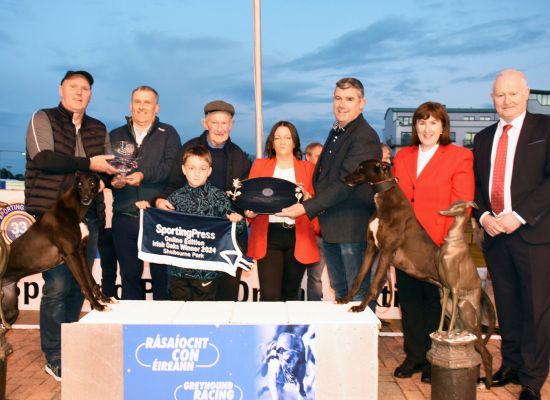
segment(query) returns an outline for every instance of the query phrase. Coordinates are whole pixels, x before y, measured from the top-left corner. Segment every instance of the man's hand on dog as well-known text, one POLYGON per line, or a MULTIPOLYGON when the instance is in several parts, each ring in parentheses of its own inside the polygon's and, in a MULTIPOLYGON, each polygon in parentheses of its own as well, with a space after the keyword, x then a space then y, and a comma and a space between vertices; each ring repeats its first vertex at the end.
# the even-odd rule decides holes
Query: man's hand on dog
POLYGON ((304 206, 300 203, 298 203, 286 208, 283 208, 281 212, 275 214, 275 216, 282 217, 288 217, 294 219, 295 219, 306 214, 304 206))
POLYGON ((120 172, 107 161, 115 157, 112 155, 98 155, 90 158, 90 165, 89 167, 91 171, 110 174, 111 175, 118 174, 116 173, 120 172))

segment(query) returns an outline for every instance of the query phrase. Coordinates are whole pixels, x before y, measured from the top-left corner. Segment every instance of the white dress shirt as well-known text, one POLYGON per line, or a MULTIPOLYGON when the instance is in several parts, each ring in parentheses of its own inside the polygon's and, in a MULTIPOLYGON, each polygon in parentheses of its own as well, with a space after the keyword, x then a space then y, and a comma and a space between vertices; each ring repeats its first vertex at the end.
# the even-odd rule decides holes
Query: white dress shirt
MULTIPOLYGON (((506 156, 506 161, 504 183, 504 208, 501 214, 509 213, 512 212, 523 225, 527 222, 522 217, 512 210, 511 188, 511 184, 514 162, 515 154, 520 133, 526 114, 525 112, 508 123, 501 118, 497 126, 493 141, 491 156, 491 165, 489 181, 489 197, 491 195, 494 167, 498 144, 500 138, 503 132, 504 126, 510 124, 513 126, 508 131, 508 144, 506 156)), ((480 219, 481 223, 483 218, 489 212, 485 212, 480 219)))

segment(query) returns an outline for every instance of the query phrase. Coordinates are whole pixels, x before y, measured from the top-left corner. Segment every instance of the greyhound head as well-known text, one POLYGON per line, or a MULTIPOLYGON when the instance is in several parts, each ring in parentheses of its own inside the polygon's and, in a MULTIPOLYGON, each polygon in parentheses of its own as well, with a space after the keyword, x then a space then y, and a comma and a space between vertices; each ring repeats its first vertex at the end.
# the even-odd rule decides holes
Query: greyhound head
POLYGON ((458 200, 450 206, 447 210, 443 210, 439 211, 440 214, 446 216, 456 216, 465 215, 469 207, 474 207, 472 208, 478 209, 478 207, 474 201, 469 201, 465 202, 461 200, 458 200))
POLYGON ((79 199, 80 203, 85 206, 89 206, 95 197, 99 192, 99 177, 97 174, 77 171, 75 175, 75 183, 74 183, 79 199))
POLYGON ((283 332, 279 336, 276 342, 276 353, 281 368, 287 382, 292 382, 301 381, 303 378, 303 373, 302 369, 305 363, 305 348, 301 337, 292 333, 283 332))
POLYGON ((393 179, 391 172, 391 164, 375 159, 371 159, 363 162, 357 167, 357 169, 350 174, 346 176, 344 180, 346 184, 353 186, 364 183, 373 184, 393 179))

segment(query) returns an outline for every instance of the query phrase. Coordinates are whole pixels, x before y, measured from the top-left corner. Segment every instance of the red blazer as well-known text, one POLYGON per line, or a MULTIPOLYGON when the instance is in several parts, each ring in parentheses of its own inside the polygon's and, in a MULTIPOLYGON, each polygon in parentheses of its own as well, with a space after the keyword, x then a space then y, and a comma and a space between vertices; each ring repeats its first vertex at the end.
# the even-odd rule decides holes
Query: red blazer
MULTIPOLYGON (((305 215, 296 219, 295 231, 296 233, 295 256, 298 261, 304 264, 314 263, 320 261, 320 256, 312 222, 305 215)), ((268 215, 261 214, 254 218, 249 220, 251 227, 247 255, 257 260, 265 257, 267 248, 267 237, 269 220, 268 215)), ((305 190, 312 195, 314 194, 312 182, 313 171, 315 167, 311 162, 294 159, 295 182, 303 184, 305 190)), ((265 177, 272 177, 276 166, 276 158, 269 158, 267 159, 255 159, 248 178, 265 177)))
POLYGON ((465 148, 451 144, 446 146, 440 145, 431 159, 418 177, 416 176, 418 156, 418 146, 410 146, 399 151, 394 158, 394 175, 398 178, 400 187, 410 201, 418 220, 435 243, 440 247, 452 223, 455 218, 442 216, 438 212, 447 208, 457 200, 469 201, 474 199, 473 152, 465 148))

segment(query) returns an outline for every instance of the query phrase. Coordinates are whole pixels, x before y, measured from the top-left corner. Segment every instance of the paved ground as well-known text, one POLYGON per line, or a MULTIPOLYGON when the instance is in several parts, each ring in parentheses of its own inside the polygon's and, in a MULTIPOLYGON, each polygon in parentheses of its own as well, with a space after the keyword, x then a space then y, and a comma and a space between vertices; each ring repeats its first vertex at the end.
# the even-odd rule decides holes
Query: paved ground
MULTIPOLYGON (((16 329, 8 332, 7 339, 15 350, 8 358, 7 389, 6 393, 9 400, 57 400, 61 398, 61 385, 44 372, 44 359, 40 350, 39 333, 38 329, 16 329)), ((392 373, 396 366, 400 364, 404 356, 402 350, 402 336, 380 336, 379 345, 379 399, 388 400, 421 400, 430 398, 430 385, 421 383, 419 373, 409 379, 397 379, 393 377, 392 373)), ((477 400, 510 400, 517 399, 520 387, 516 385, 509 385, 504 388, 495 388, 491 390, 478 389, 477 400)), ((489 344, 490 350, 494 357, 494 364, 497 368, 500 364, 499 350, 500 340, 491 340, 489 344)), ((550 399, 550 378, 543 389, 543 399, 550 399)), ((86 400, 84 393, 81 400, 86 400)))

